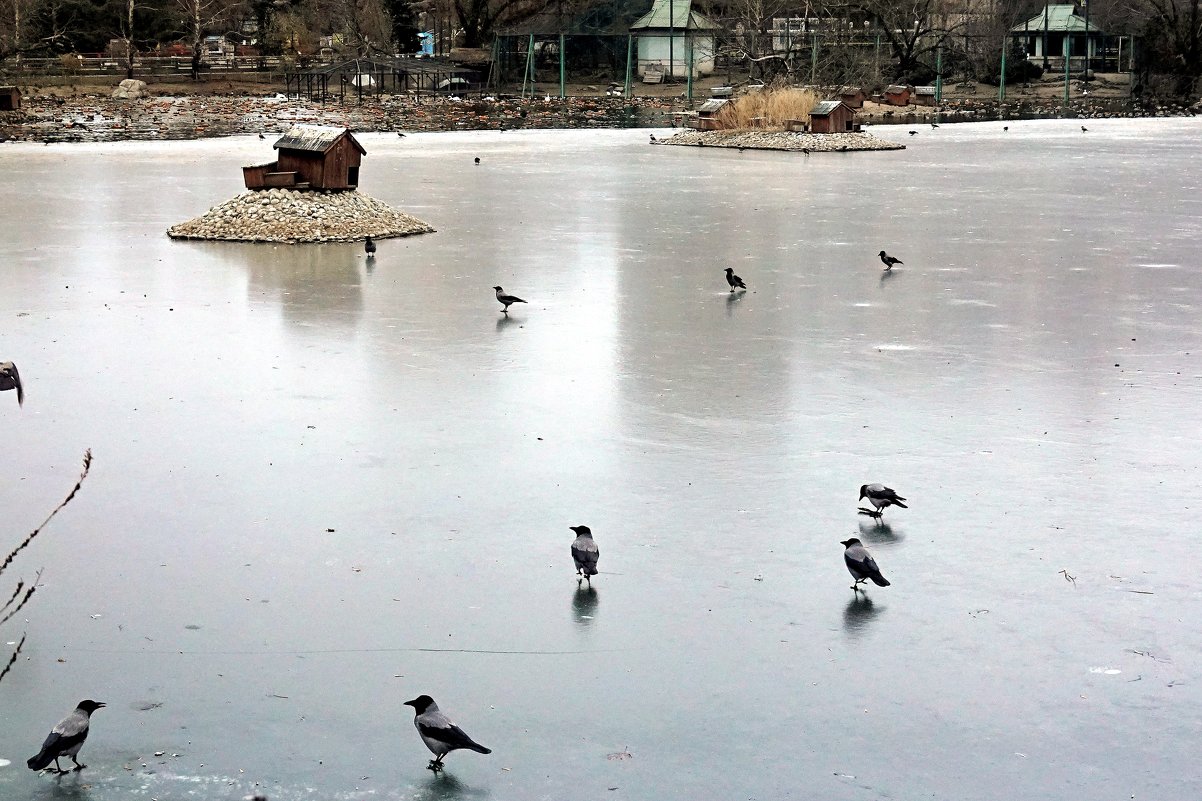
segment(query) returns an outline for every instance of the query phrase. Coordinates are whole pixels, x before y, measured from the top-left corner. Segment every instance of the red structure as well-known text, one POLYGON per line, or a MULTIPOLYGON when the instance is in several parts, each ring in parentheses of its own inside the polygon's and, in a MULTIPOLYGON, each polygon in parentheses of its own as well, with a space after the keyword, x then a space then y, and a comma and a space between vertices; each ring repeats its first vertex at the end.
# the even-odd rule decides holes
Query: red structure
POLYGON ((905 85, 892 85, 887 87, 883 95, 883 103, 896 106, 906 106, 910 104, 911 88, 905 85))
POLYGON ((285 133, 273 146, 280 153, 276 162, 243 168, 246 187, 253 190, 275 188, 339 190, 352 190, 357 187, 361 160, 367 152, 346 128, 298 124, 285 133))
POLYGON ((0 111, 6 111, 17 110, 21 108, 21 91, 15 86, 0 86, 0 111))
POLYGON ((837 133, 854 131, 855 110, 840 100, 829 100, 818 103, 810 112, 810 133, 837 133))
POLYGON ((841 94, 841 101, 853 109, 861 109, 866 98, 865 93, 859 87, 851 87, 843 90, 841 94))

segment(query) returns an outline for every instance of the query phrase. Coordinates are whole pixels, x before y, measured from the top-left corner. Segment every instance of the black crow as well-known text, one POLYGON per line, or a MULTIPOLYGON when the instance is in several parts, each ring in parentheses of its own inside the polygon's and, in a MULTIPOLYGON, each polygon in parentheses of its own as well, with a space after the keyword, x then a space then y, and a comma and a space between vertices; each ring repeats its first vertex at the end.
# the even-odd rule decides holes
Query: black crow
POLYGON ((484 754, 489 754, 492 750, 477 743, 440 711, 438 706, 430 696, 422 695, 412 700, 403 703, 415 708, 415 725, 425 745, 437 757, 429 762, 427 768, 437 773, 443 769, 442 760, 451 750, 468 749, 484 754))
POLYGON ((936 129, 940 126, 936 123, 934 122, 930 122, 932 130, 933 129, 936 129))
POLYGON ((19 406, 23 406, 23 388, 17 368, 14 363, 10 361, 0 362, 0 391, 16 389, 19 406))
POLYGON ((62 769, 57 761, 64 756, 70 757, 75 766, 75 772, 83 769, 87 766, 79 763, 76 756, 88 736, 91 712, 104 707, 104 703, 91 700, 82 700, 75 710, 56 725, 45 740, 39 753, 27 761, 27 766, 34 771, 45 770, 53 761, 55 772, 61 774, 69 772, 62 769))
POLYGON ((1088 131, 1088 130, 1085 126, 1081 126, 1081 130, 1083 133, 1088 131))
POLYGON ((578 576, 578 583, 583 579, 587 579, 591 587, 591 576, 598 574, 597 565, 599 558, 599 549, 592 537, 591 529, 586 525, 569 527, 578 535, 570 548, 578 576))
POLYGON ((905 264, 901 260, 890 256, 883 250, 878 255, 883 263, 885 264, 885 270, 891 270, 894 265, 901 264, 905 264))
POLYGON ((1003 130, 1004 132, 1008 131, 1008 126, 1003 126, 1003 130))
POLYGON ((479 157, 475 157, 474 159, 474 163, 477 165, 479 165, 481 163, 481 159, 479 157))
POLYGON ((257 137, 261 140, 265 140, 265 138, 266 138, 264 134, 260 132, 257 137))
POLYGON ((913 130, 910 130, 909 133, 910 136, 913 136, 917 134, 917 131, 913 130))
POLYGON ((367 236, 364 245, 364 250, 368 257, 371 258, 375 255, 377 248, 376 244, 372 240, 371 236, 367 236))
POLYGON ((513 295, 505 294, 501 286, 494 286, 497 300, 503 304, 503 313, 508 314, 508 306, 514 303, 526 303, 526 301, 513 295))
POLYGON ((743 280, 737 275, 733 274, 733 268, 725 268, 727 282, 730 288, 730 292, 734 292, 736 288, 747 289, 747 288, 743 280))
POLYGON ((880 517, 883 513, 883 509, 893 505, 903 508, 908 508, 904 502, 905 498, 899 496, 894 490, 879 483, 861 485, 859 499, 862 500, 867 498, 877 511, 875 516, 880 517))
POLYGON ((858 593, 860 584, 869 579, 879 586, 889 586, 890 582, 882 576, 874 559, 858 538, 853 538, 841 542, 845 547, 844 557, 846 566, 855 581, 851 588, 858 593))
POLYGON ((654 144, 658 141, 654 134, 652 133, 653 134, 649 134, 650 138, 649 143, 654 144))

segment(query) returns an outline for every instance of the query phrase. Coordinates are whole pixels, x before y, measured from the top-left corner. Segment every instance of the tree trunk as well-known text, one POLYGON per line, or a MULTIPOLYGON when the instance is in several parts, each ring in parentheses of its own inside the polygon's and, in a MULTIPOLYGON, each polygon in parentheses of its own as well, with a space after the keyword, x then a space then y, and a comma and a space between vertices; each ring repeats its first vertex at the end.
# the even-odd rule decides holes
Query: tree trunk
POLYGON ((201 15, 200 0, 190 0, 191 24, 191 76, 193 81, 200 80, 203 38, 203 29, 201 15))
POLYGON ((126 69, 127 79, 132 79, 134 76, 134 55, 133 26, 135 6, 135 0, 127 0, 126 7, 127 16, 126 23, 126 31, 125 42, 127 50, 126 57, 126 69))

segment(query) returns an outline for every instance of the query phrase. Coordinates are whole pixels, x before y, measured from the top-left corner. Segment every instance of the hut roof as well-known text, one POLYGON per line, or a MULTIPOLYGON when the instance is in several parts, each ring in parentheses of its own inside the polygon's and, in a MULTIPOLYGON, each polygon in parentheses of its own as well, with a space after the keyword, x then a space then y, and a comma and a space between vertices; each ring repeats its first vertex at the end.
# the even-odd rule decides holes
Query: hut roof
MULTIPOLYGON (((1079 32, 1083 34, 1086 30, 1085 21, 1077 12, 1077 7, 1073 4, 1048 4, 1046 7, 1047 27, 1048 32, 1079 32)), ((1041 10, 1037 15, 1011 29, 1015 33, 1027 32, 1034 33, 1044 31, 1045 11, 1041 10)), ((1094 24, 1089 27, 1089 33, 1102 37, 1103 32, 1094 24)))
POLYGON ((296 150, 319 153, 325 153, 344 135, 348 137, 351 142, 362 154, 366 154, 365 150, 345 127, 326 126, 307 124, 295 124, 278 140, 274 143, 273 148, 296 150))
POLYGON ((655 0, 651 10, 637 20, 630 26, 630 30, 663 29, 717 30, 721 27, 699 13, 692 10, 692 0, 655 0))
POLYGON ((729 102, 727 99, 711 99, 704 102, 698 109, 698 113, 711 113, 719 111, 721 108, 729 102))
POLYGON ((840 106, 844 106, 850 110, 853 110, 840 100, 829 100, 820 102, 813 107, 810 113, 811 117, 816 116, 821 117, 828 116, 840 106))
POLYGON ((885 92, 888 94, 899 93, 906 91, 908 91, 910 87, 903 85, 891 85, 886 88, 885 92))
POLYGON ((933 96, 936 94, 936 90, 934 86, 919 86, 914 88, 914 94, 921 96, 933 96))

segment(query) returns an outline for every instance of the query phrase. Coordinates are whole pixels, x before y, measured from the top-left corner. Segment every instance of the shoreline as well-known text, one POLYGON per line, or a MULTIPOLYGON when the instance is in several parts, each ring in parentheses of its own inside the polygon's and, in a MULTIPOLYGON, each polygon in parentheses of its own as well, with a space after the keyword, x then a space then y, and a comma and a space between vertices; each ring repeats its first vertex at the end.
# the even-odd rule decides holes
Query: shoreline
MULTIPOLYGON (((45 93, 26 98, 21 110, 0 112, 0 142, 19 141, 39 143, 184 140, 251 134, 276 135, 298 122, 343 126, 357 132, 415 132, 480 130, 624 128, 677 128, 688 106, 681 97, 618 97, 468 98, 464 99, 387 96, 359 104, 320 103, 274 95, 233 94, 229 95, 186 94, 150 96, 130 101, 97 94, 62 97, 45 93)), ((949 98, 939 107, 916 106, 892 107, 868 102, 856 118, 873 125, 1008 119, 1079 118, 1085 119, 1190 116, 1202 111, 1202 103, 1189 106, 1175 102, 1146 108, 1115 97, 1079 98, 1066 105, 1033 95, 1005 103, 977 98, 949 98)))

